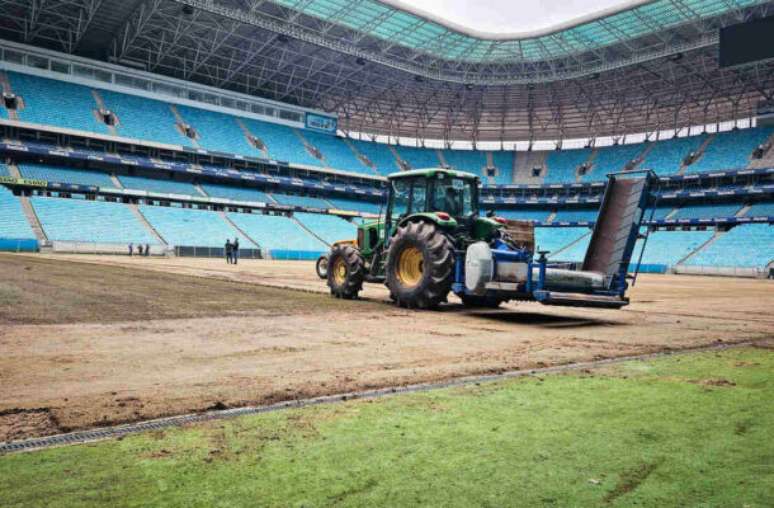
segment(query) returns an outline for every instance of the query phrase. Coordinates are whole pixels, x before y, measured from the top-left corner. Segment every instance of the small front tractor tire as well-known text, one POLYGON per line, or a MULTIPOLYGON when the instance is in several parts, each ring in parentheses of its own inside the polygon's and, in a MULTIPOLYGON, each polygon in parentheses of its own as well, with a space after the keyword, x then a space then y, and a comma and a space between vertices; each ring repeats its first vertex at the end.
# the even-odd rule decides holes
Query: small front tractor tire
POLYGON ((324 254, 317 259, 315 268, 317 274, 320 279, 327 280, 328 276, 328 262, 329 256, 328 254, 324 254))
POLYGON ((452 284, 454 264, 454 250, 451 242, 434 224, 426 222, 411 222, 399 228, 391 240, 386 263, 386 284, 390 291, 391 299, 401 307, 424 309, 433 309, 446 300, 452 284))
POLYGON ((364 260, 359 250, 352 245, 346 244, 342 244, 333 246, 328 257, 327 274, 328 285, 333 296, 337 298, 348 299, 354 299, 358 297, 359 293, 362 289, 366 273, 364 260))

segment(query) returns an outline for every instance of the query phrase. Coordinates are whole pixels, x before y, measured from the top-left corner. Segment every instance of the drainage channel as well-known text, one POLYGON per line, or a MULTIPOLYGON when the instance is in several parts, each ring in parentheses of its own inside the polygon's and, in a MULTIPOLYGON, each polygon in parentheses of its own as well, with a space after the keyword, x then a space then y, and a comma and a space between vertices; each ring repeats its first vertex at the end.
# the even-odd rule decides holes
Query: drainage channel
POLYGON ((148 431, 159 430, 191 424, 273 412, 290 409, 362 399, 372 399, 401 394, 421 392, 522 377, 589 369, 631 361, 646 360, 669 356, 701 352, 717 351, 754 345, 757 341, 744 341, 733 343, 720 343, 704 346, 637 355, 626 356, 540 368, 509 371, 497 374, 463 377, 435 383, 426 383, 392 387, 338 394, 305 399, 292 400, 265 406, 252 406, 183 415, 115 426, 80 431, 44 437, 0 443, 0 455, 14 452, 33 451, 47 448, 106 440, 148 431))

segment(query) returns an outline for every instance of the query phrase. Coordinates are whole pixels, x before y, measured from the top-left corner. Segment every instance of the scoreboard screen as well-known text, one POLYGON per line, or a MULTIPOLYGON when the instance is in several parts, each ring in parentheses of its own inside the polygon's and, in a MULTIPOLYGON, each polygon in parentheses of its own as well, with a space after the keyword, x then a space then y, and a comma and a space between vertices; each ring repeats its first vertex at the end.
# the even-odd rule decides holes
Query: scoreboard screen
POLYGON ((721 28, 719 40, 720 51, 719 55, 720 67, 731 67, 774 58, 774 15, 756 20, 721 28))

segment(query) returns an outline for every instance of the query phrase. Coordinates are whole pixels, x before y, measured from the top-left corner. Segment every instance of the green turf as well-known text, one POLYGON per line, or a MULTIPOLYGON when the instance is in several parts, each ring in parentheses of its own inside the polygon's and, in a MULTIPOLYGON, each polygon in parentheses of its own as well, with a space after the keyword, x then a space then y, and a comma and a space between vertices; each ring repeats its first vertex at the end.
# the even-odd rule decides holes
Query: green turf
POLYGON ((370 506, 374 505, 413 506, 773 506, 774 499, 774 350, 741 349, 622 364, 596 371, 524 379, 283 412, 129 437, 123 440, 0 457, 0 506, 370 506))

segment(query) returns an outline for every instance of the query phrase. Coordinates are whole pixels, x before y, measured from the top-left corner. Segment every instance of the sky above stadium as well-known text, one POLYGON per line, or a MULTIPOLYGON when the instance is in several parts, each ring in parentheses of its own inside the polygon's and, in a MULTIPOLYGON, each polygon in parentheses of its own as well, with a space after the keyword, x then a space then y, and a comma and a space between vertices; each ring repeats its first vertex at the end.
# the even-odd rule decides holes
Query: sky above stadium
POLYGON ((409 5, 445 20, 477 31, 499 33, 525 32, 544 29, 582 17, 609 9, 623 6, 631 2, 627 0, 430 0, 410 1, 402 0, 402 4, 409 5))

